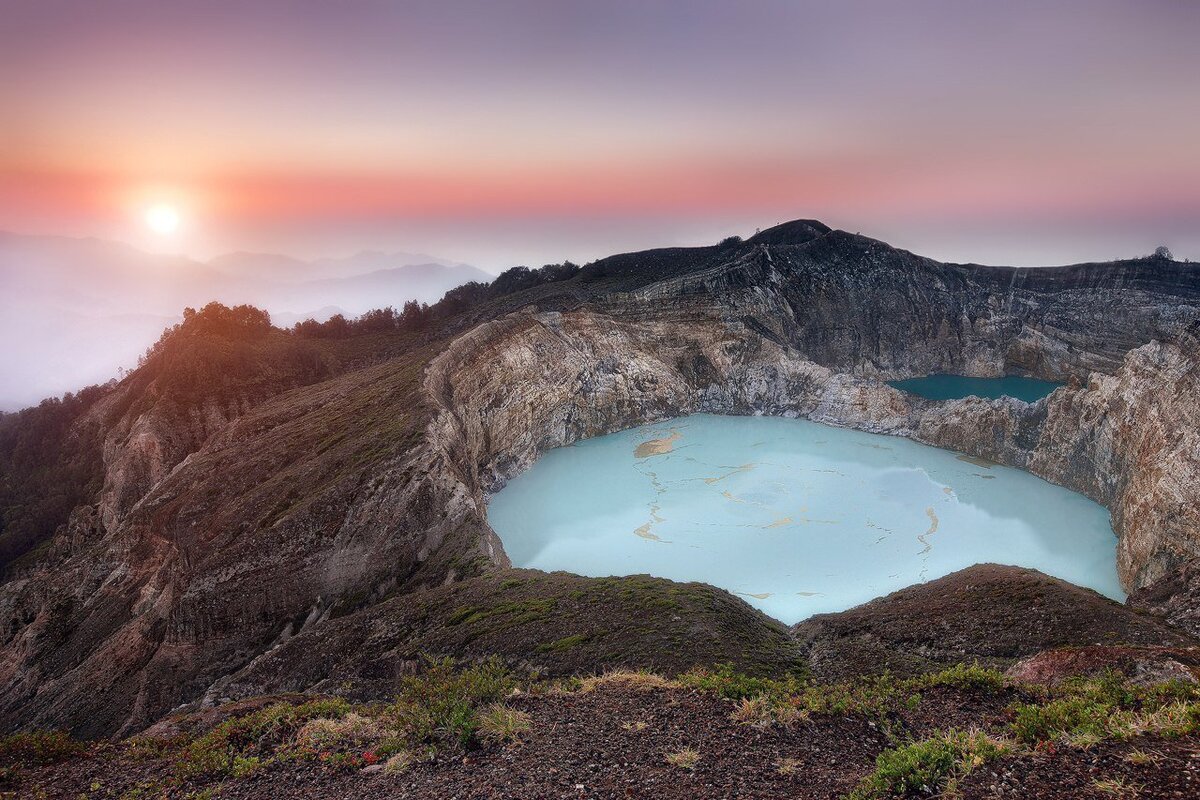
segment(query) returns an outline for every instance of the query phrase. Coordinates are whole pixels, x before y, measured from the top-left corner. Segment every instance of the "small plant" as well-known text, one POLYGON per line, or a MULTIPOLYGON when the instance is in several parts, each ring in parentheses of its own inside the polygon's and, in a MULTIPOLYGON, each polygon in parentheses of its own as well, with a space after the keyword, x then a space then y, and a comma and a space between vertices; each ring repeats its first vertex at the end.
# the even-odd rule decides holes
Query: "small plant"
POLYGON ((638 720, 640 721, 625 722, 621 724, 621 729, 627 732, 640 732, 645 730, 649 726, 646 722, 638 720))
POLYGON ((694 769, 700 760, 700 753, 694 749, 686 748, 675 752, 666 754, 664 758, 667 763, 673 766, 690 771, 694 769))
POLYGON ((1159 763, 1162 759, 1161 755, 1140 749, 1134 749, 1125 756, 1125 759, 1128 763, 1139 766, 1146 766, 1159 763))
POLYGON ((573 648, 588 641, 590 637, 585 634, 574 634, 562 638, 553 642, 544 643, 540 644, 535 648, 537 652, 544 653, 557 652, 573 648))
POLYGON ((530 731, 532 727, 532 720, 529 714, 523 711, 511 708, 499 703, 494 703, 485 710, 479 717, 479 730, 481 735, 486 741, 503 744, 518 741, 522 735, 530 731))
POLYGON ((807 710, 799 708, 791 698, 776 699, 765 695, 742 699, 731 713, 731 718, 739 723, 760 728, 766 728, 778 724, 786 727, 798 721, 808 719, 810 714, 807 710))
POLYGON ((1046 702, 1020 705, 1013 709, 1014 719, 1009 728, 1022 743, 1031 744, 1060 740, 1076 746, 1087 746, 1103 739, 1125 740, 1145 734, 1172 737, 1182 736, 1200 730, 1200 692, 1186 685, 1169 683, 1147 688, 1131 687, 1120 675, 1110 673, 1097 678, 1071 680, 1055 690, 1059 696, 1046 702))
POLYGON ((407 771, 419 761, 417 757, 411 750, 400 750, 388 758, 384 766, 384 773, 389 775, 396 774, 400 774, 407 771))
POLYGON ((369 718, 355 712, 351 712, 340 718, 321 718, 313 719, 303 725, 296 734, 293 743, 297 747, 317 751, 360 747, 378 742, 388 737, 390 733, 379 720, 369 718))
POLYGON ((856 681, 824 686, 807 687, 799 698, 800 705, 812 713, 839 716, 857 714, 879 717, 896 708, 917 709, 921 699, 917 683, 896 681, 889 673, 856 681))
POLYGON ((962 732, 952 731, 925 740, 886 750, 877 757, 875 771, 862 780, 849 797, 853 800, 873 800, 897 796, 945 794, 951 794, 961 779, 975 769, 1007 752, 1009 748, 1007 743, 994 739, 982 732, 962 732))
POLYGON ((1122 798, 1126 800, 1132 800, 1140 796, 1142 786, 1128 783, 1120 777, 1110 779, 1094 779, 1092 785, 1100 793, 1116 798, 1122 798))
POLYGON ((1082 730, 1065 735, 1066 742, 1070 747, 1083 750, 1088 750, 1100 743, 1104 739, 1101 735, 1093 730, 1082 730))
POLYGON ((230 770, 230 775, 235 778, 241 778, 252 774, 262 767, 263 763, 261 758, 256 756, 234 756, 230 770))
POLYGON ((783 758, 778 761, 776 765, 776 770, 779 775, 784 776, 789 776, 795 774, 803 763, 799 759, 791 758, 783 758))

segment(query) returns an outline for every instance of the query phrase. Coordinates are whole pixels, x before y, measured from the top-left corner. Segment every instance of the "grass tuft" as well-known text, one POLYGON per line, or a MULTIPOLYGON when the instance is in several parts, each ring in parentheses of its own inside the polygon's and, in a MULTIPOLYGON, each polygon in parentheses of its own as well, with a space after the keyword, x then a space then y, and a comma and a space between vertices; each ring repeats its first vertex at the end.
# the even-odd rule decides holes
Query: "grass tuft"
POLYGON ((678 768, 690 771, 694 769, 700 760, 700 753, 693 749, 685 748, 675 752, 666 754, 663 759, 669 764, 678 768))
POLYGON ((507 707, 500 703, 494 703, 485 710, 479 717, 479 729, 481 737, 486 741, 499 744, 509 743, 519 741, 522 735, 528 733, 532 728, 532 720, 529 714, 523 711, 507 707))
POLYGON ((625 688, 640 691, 648 691, 670 687, 672 683, 663 677, 652 672, 616 670, 605 673, 601 675, 584 678, 579 681, 578 691, 586 693, 600 688, 615 687, 625 688))

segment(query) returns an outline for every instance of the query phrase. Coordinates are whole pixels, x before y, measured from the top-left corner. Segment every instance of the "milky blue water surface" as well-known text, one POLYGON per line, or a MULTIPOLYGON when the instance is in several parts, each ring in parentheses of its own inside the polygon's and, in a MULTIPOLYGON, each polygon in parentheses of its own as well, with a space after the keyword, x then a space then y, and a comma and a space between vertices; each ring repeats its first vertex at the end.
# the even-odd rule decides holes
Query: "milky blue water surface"
POLYGON ((696 415, 583 441, 548 452, 491 500, 487 515, 515 566, 577 573, 593 577, 647 573, 680 581, 703 581, 731 591, 782 622, 793 623, 816 613, 842 610, 903 587, 985 561, 1029 567, 1123 600, 1115 568, 1115 539, 1106 510, 1094 501, 1023 472, 902 439, 780 418, 696 415))
POLYGON ((1034 402, 1047 395, 1063 384, 1019 376, 1007 376, 995 378, 983 378, 946 374, 936 374, 927 376, 888 382, 891 386, 929 399, 940 400, 958 399, 970 396, 993 399, 1005 396, 1012 397, 1028 402, 1034 402))

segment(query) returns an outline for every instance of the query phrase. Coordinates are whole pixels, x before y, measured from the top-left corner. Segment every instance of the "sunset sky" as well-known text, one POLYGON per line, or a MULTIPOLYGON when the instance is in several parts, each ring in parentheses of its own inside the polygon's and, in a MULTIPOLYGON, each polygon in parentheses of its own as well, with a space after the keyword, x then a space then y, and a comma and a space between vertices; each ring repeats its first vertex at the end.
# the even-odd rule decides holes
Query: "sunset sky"
POLYGON ((702 243, 795 217, 813 217, 940 258, 1030 264, 1135 255, 1168 243, 1179 256, 1200 256, 1200 3, 1173 0, 738 2, 410 2, 305 0, 244 2, 0 0, 0 229, 29 233, 108 237, 151 249, 205 257, 240 249, 332 256, 366 248, 424 250, 491 269, 677 243, 702 243), (155 232, 145 221, 156 205, 178 212, 178 230, 155 232))

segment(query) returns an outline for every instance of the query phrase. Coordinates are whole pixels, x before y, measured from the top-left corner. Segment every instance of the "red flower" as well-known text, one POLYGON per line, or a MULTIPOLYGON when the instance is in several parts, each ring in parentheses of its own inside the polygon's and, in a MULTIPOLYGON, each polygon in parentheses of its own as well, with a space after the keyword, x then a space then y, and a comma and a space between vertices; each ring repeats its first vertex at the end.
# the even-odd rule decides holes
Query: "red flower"
POLYGON ((373 751, 369 750, 362 753, 362 759, 365 764, 370 765, 376 764, 380 760, 378 755, 373 751))

